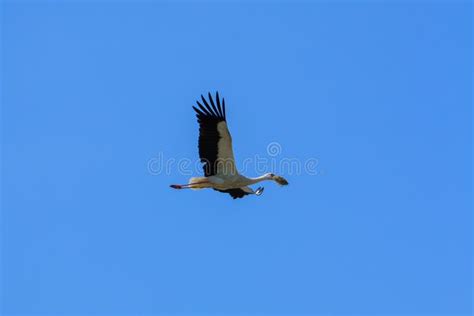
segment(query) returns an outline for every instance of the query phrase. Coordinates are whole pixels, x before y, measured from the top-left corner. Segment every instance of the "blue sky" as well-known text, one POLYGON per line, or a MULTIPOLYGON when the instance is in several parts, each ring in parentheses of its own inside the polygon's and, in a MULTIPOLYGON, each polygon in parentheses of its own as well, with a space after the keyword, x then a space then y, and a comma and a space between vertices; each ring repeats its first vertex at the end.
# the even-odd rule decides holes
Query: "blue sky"
POLYGON ((472 4, 460 1, 326 2, 277 3, 157 2, 78 1, 69 4, 58 1, 2 2, 2 125, 2 218, 2 311, 3 315, 103 314, 116 315, 192 314, 317 315, 467 315, 471 313, 472 259, 472 4), (166 159, 197 158, 197 124, 191 107, 200 94, 217 90, 226 98, 227 114, 238 162, 257 154, 267 158, 266 145, 278 141, 283 152, 276 158, 317 159, 317 174, 285 174, 291 185, 282 189, 268 182, 263 196, 235 200, 213 191, 172 191, 167 185, 188 181, 176 168, 170 173, 150 174, 148 161, 161 154, 166 159))

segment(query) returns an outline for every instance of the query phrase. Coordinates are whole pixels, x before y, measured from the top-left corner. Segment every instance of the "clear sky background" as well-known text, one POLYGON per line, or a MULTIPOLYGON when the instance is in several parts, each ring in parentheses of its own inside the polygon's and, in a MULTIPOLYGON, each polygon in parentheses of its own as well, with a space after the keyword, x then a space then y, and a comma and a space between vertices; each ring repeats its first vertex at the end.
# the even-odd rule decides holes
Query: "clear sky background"
POLYGON ((326 2, 284 3, 150 2, 79 1, 68 4, 58 1, 7 1, 2 3, 2 155, 2 258, 2 314, 7 315, 95 314, 99 315, 206 314, 306 314, 411 315, 424 314, 467 315, 471 313, 472 251, 472 151, 472 5, 461 1, 326 2), (191 107, 200 94, 218 90, 226 98, 227 114, 238 162, 257 154, 267 158, 267 144, 277 141, 283 150, 277 158, 318 159, 317 175, 283 172, 291 184, 284 188, 268 182, 263 196, 236 200, 212 190, 198 192, 170 190, 169 184, 186 182, 188 177, 174 168, 171 173, 150 174, 147 163, 161 153, 165 159, 197 158, 197 124, 191 107))

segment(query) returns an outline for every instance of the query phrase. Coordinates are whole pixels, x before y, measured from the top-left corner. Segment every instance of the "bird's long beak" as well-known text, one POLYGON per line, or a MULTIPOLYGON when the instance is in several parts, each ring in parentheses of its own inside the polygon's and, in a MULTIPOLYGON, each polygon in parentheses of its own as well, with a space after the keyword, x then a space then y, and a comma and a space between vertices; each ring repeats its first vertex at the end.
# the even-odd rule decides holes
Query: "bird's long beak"
POLYGON ((284 178, 280 176, 275 176, 274 175, 273 180, 276 182, 280 185, 284 186, 289 184, 287 180, 284 178))

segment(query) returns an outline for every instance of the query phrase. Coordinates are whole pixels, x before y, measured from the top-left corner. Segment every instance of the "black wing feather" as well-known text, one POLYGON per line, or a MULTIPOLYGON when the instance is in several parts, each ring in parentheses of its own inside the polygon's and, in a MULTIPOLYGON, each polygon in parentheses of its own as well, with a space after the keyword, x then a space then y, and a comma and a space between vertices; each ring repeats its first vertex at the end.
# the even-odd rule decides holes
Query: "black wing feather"
POLYGON ((216 100, 218 108, 221 109, 221 106, 218 92, 216 92, 216 100))
POLYGON ((211 115, 218 116, 218 113, 215 113, 212 109, 207 101, 204 97, 205 96, 201 95, 201 98, 203 102, 206 107, 206 108, 211 115))
POLYGON ((227 193, 232 196, 233 199, 242 198, 247 195, 249 195, 252 193, 248 193, 241 189, 238 188, 236 189, 221 190, 215 189, 215 190, 223 193, 227 193))
POLYGON ((205 115, 213 116, 213 114, 209 112, 209 110, 205 107, 198 101, 196 101, 197 104, 201 110, 202 111, 206 114, 205 115))
POLYGON ((222 102, 222 112, 225 119, 226 116, 225 101, 225 100, 223 97, 222 102))
POLYGON ((216 107, 213 100, 211 93, 209 92, 208 94, 209 100, 211 104, 212 108, 213 109, 215 114, 218 115, 220 115, 220 112, 216 107))
MULTIPOLYGON (((217 171, 218 147, 218 142, 221 137, 217 129, 217 125, 221 122, 226 120, 225 113, 220 105, 220 101, 217 101, 217 108, 214 103, 210 94, 209 97, 213 110, 209 105, 206 99, 201 95, 204 106, 198 100, 197 103, 199 109, 193 106, 200 126, 199 131, 200 131, 198 144, 200 159, 203 164, 204 173, 206 177, 215 175, 217 171)), ((218 98, 218 93, 215 94, 218 98)))

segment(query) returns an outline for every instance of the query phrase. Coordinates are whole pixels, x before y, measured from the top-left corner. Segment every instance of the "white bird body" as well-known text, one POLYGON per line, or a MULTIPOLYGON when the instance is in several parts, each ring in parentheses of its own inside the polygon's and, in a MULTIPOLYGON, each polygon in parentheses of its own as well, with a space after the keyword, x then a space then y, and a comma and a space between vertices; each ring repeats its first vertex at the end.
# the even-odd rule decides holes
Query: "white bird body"
POLYGON ((197 114, 198 122, 200 126, 199 145, 199 152, 204 171, 205 177, 194 177, 190 179, 188 184, 182 185, 171 185, 172 188, 179 189, 198 189, 211 188, 218 191, 229 194, 235 199, 251 194, 261 195, 264 188, 258 188, 255 192, 248 186, 267 180, 272 180, 281 185, 287 185, 288 183, 284 178, 270 173, 254 178, 248 178, 238 173, 235 163, 232 142, 232 138, 227 126, 225 111, 225 100, 222 98, 222 107, 218 93, 216 93, 216 99, 217 107, 214 102, 210 93, 208 94, 211 105, 209 105, 205 98, 201 95, 204 106, 197 100, 197 104, 199 108, 193 107, 197 114))
POLYGON ((219 175, 207 177, 194 177, 190 179, 189 184, 193 184, 192 190, 193 189, 214 188, 222 190, 235 189, 244 187, 255 184, 262 181, 268 180, 272 180, 270 176, 267 174, 261 177, 255 178, 248 178, 239 174, 233 175, 219 175))

